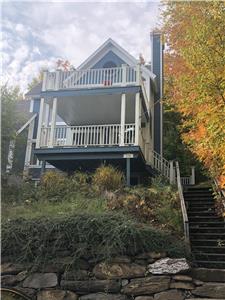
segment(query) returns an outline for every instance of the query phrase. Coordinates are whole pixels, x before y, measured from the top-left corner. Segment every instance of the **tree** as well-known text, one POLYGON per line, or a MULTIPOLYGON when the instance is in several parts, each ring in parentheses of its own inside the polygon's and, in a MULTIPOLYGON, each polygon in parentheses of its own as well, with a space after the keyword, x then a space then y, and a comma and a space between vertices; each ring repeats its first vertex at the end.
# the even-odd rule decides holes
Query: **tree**
POLYGON ((39 72, 39 74, 35 77, 33 77, 31 81, 28 85, 28 90, 30 90, 43 80, 43 71, 45 70, 41 69, 39 72))
POLYGON ((8 155, 9 145, 10 141, 15 140, 16 134, 16 126, 18 123, 18 116, 16 113, 16 101, 23 98, 18 87, 10 87, 6 85, 8 84, 5 84, 1 86, 1 108, 2 112, 1 113, 1 169, 2 173, 4 173, 6 169, 8 155))
POLYGON ((220 180, 221 186, 225 185, 225 66, 225 3, 220 1, 200 2, 176 2, 166 1, 163 16, 163 29, 168 47, 166 56, 165 73, 167 80, 167 84, 170 91, 167 95, 167 102, 173 105, 180 114, 182 118, 181 135, 183 142, 187 144, 192 153, 196 155, 199 159, 210 172, 211 176, 216 177, 220 180))

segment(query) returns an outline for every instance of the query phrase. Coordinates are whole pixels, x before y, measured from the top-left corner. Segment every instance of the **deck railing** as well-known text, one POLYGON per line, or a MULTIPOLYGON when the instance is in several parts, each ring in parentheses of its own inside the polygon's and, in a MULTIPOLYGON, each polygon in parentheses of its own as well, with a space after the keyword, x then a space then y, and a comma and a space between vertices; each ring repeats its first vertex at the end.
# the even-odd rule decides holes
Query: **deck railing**
POLYGON ((153 151, 153 164, 154 168, 158 171, 164 176, 169 179, 170 177, 170 162, 168 161, 159 154, 157 152, 153 151))
POLYGON ((182 184, 181 179, 179 165, 178 161, 176 161, 176 175, 178 192, 180 200, 182 216, 183 218, 184 234, 186 245, 189 250, 190 246, 189 229, 189 222, 187 212, 187 210, 184 199, 183 192, 182 184))
POLYGON ((122 67, 93 69, 84 70, 64 71, 58 70, 54 72, 45 71, 43 80, 42 91, 60 90, 67 89, 77 89, 99 87, 125 86, 128 85, 140 85, 140 65, 132 66, 122 65, 122 67))
MULTIPOLYGON (((106 125, 98 125, 76 126, 59 126, 55 127, 54 132, 53 143, 53 147, 68 146, 78 147, 95 146, 109 146, 130 145, 134 145, 135 141, 135 124, 126 124, 124 130, 124 141, 121 140, 121 124, 108 124, 106 125)), ((51 131, 51 127, 42 127, 41 134, 40 147, 48 147, 51 143, 50 144, 51 131)))

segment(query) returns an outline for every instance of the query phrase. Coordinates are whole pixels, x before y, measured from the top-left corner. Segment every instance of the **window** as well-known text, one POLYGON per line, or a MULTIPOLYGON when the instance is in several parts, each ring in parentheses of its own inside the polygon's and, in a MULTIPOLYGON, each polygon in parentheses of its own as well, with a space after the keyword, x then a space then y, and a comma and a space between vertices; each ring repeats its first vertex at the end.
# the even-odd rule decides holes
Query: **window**
POLYGON ((117 66, 113 61, 110 61, 106 62, 103 66, 103 68, 116 68, 117 66))

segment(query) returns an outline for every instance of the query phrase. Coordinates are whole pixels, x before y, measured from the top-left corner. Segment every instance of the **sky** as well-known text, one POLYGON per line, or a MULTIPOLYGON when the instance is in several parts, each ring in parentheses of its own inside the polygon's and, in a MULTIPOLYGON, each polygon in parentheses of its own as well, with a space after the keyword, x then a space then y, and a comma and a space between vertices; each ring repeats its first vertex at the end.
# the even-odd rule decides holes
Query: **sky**
POLYGON ((150 31, 160 24, 159 21, 160 9, 158 1, 154 2, 147 1, 139 2, 134 1, 124 2, 122 1, 118 2, 106 1, 102 2, 86 1, 79 2, 70 0, 71 1, 5 1, 1 3, 2 8, 1 49, 2 65, 1 80, 11 85, 19 85, 22 91, 26 92, 28 83, 38 74, 41 68, 46 68, 53 69, 58 58, 68 60, 71 64, 77 67, 102 44, 110 37, 113 39, 130 53, 137 58, 142 54, 147 62, 150 61, 150 31))

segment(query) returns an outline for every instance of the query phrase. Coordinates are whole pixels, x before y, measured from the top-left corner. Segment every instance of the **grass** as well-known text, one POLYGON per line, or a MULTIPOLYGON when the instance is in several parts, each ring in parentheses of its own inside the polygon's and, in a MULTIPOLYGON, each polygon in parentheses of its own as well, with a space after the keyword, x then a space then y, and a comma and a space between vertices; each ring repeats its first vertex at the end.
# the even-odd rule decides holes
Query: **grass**
POLYGON ((2 222, 19 218, 17 217, 23 218, 27 220, 32 219, 44 217, 69 216, 74 214, 83 212, 90 213, 94 213, 98 214, 107 211, 107 201, 101 197, 92 197, 90 198, 81 194, 77 193, 69 199, 65 199, 59 202, 51 202, 47 200, 18 203, 12 204, 14 203, 9 204, 4 201, 2 205, 2 222))

